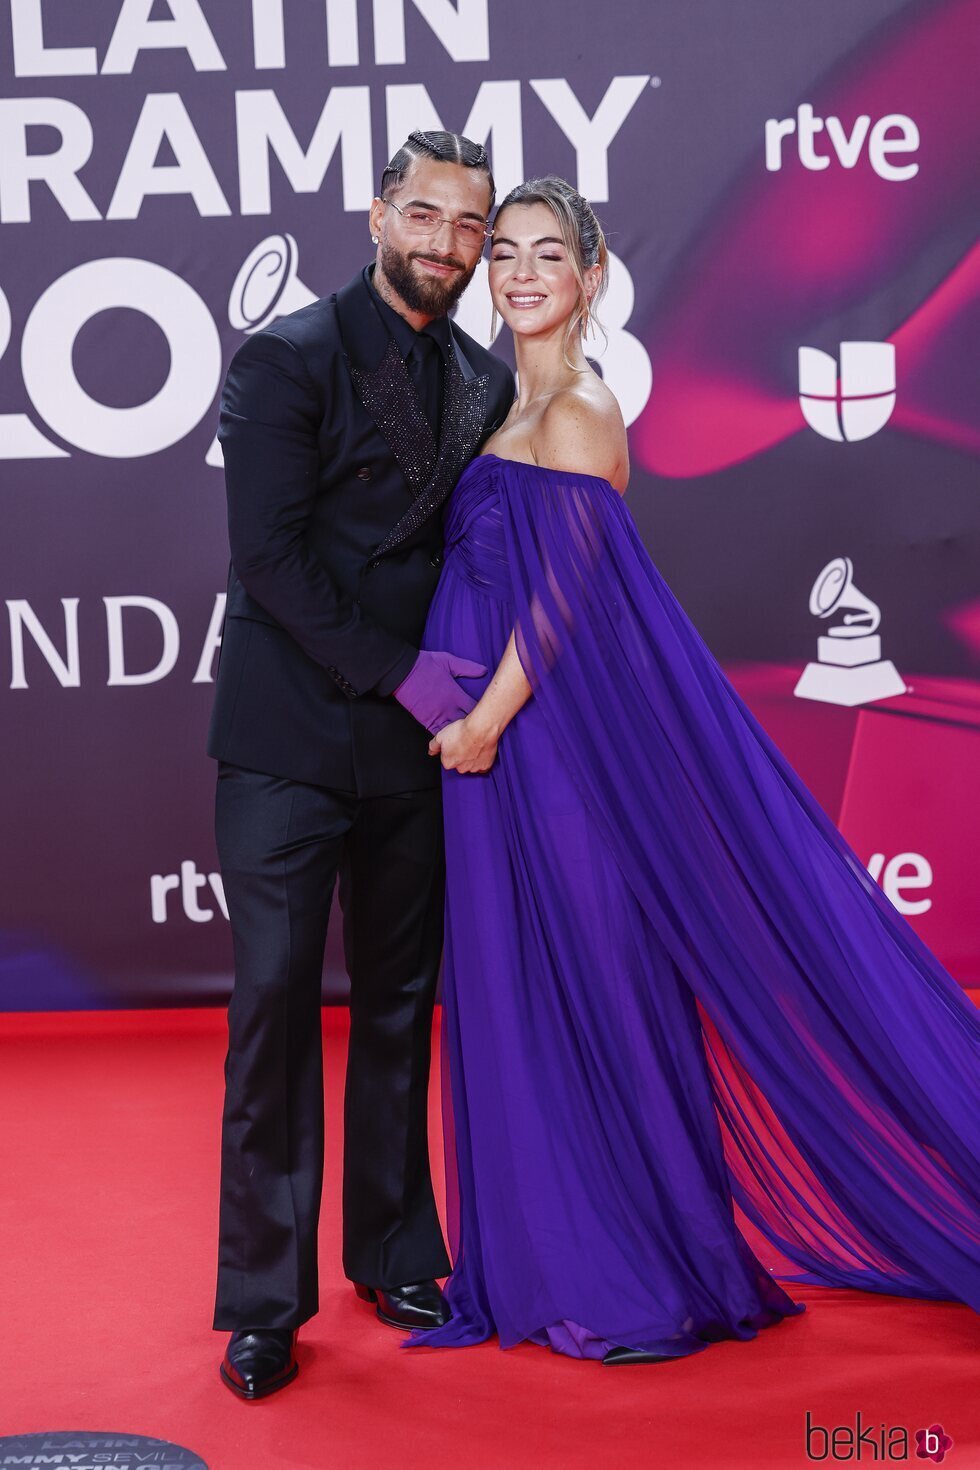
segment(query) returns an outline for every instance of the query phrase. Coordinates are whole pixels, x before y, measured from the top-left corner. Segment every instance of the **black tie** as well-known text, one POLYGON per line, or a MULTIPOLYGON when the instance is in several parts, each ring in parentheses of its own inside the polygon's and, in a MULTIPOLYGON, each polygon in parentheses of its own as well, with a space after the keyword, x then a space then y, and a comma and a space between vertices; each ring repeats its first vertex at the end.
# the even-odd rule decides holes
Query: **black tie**
POLYGON ((427 419, 437 440, 439 436, 441 409, 443 366, 443 356, 440 346, 433 336, 424 329, 417 334, 416 340, 406 360, 407 367, 415 385, 427 419))

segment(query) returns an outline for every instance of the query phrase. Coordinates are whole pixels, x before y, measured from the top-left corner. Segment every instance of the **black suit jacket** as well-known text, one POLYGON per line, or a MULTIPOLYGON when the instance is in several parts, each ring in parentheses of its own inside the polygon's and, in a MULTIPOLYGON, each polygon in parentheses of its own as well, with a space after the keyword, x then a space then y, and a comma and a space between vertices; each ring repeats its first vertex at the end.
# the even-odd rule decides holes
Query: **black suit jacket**
POLYGON ((375 304, 365 271, 340 291, 282 318, 245 340, 230 363, 221 400, 219 437, 224 455, 231 556, 227 606, 208 746, 210 756, 250 769, 368 796, 422 789, 439 782, 440 764, 426 754, 430 734, 390 696, 415 660, 442 559, 442 506, 463 468, 511 407, 515 386, 509 368, 454 325, 445 366, 441 434, 437 445, 402 357, 375 304))

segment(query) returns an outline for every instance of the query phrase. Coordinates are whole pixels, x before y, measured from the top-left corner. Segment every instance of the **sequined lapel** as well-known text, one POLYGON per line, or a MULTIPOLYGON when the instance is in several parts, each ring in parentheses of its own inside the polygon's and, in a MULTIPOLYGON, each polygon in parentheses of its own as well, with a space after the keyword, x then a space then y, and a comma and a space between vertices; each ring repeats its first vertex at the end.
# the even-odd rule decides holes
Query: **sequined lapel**
POLYGON ((412 491, 417 496, 425 489, 434 472, 438 456, 436 441, 413 382, 395 341, 388 336, 387 346, 379 365, 371 371, 359 366, 349 359, 350 377, 359 399, 381 432, 412 491))
POLYGON ((374 556, 383 555, 412 535, 444 502, 484 435, 490 375, 477 375, 463 354, 450 324, 451 351, 446 362, 440 438, 437 445, 414 384, 399 351, 372 302, 366 270, 337 293, 337 309, 343 342, 354 391, 385 439, 413 494, 412 503, 375 549, 374 556))
POLYGON ((440 439, 434 465, 427 482, 419 490, 413 503, 375 549, 375 556, 384 555, 412 535, 445 501, 483 436, 490 378, 488 374, 464 378, 457 357, 456 340, 446 362, 440 439))

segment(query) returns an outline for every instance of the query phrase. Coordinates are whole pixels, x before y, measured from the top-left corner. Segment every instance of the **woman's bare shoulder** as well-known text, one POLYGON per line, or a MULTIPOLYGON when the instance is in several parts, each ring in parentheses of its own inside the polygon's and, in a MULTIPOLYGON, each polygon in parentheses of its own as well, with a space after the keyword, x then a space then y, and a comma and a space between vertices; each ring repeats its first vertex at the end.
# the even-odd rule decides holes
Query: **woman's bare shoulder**
POLYGON ((561 390, 549 400, 535 428, 531 443, 534 460, 543 467, 581 473, 607 479, 620 494, 625 491, 629 475, 629 462, 625 427, 618 403, 611 391, 596 374, 589 374, 590 379, 561 390))

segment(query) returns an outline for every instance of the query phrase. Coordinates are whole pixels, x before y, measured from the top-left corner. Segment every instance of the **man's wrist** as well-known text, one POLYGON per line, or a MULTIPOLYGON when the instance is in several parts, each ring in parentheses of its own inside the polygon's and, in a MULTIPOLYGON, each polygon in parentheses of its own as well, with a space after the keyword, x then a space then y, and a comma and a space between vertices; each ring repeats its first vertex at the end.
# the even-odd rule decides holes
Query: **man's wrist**
POLYGON ((398 660, 383 676, 374 687, 377 694, 384 696, 392 695, 413 670, 419 659, 419 650, 407 645, 405 650, 398 660))

